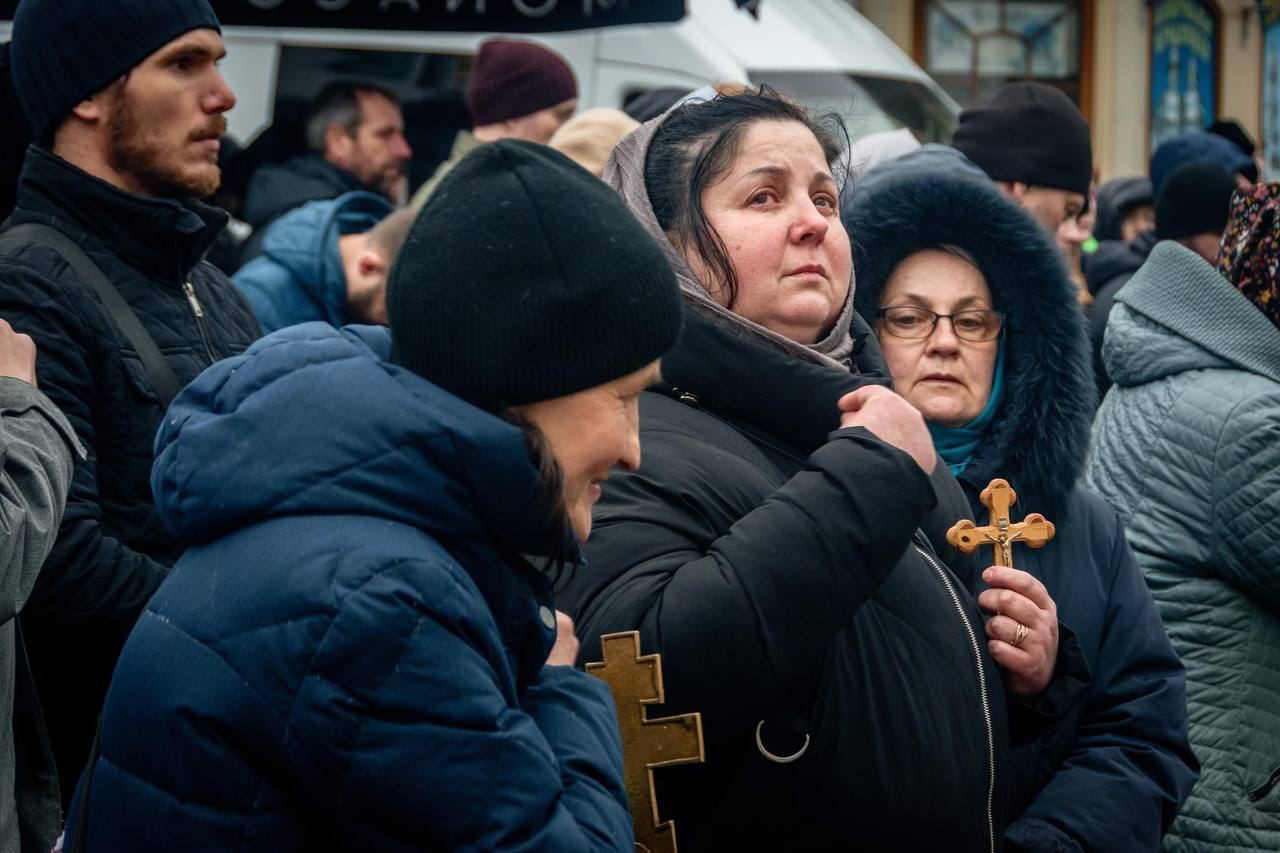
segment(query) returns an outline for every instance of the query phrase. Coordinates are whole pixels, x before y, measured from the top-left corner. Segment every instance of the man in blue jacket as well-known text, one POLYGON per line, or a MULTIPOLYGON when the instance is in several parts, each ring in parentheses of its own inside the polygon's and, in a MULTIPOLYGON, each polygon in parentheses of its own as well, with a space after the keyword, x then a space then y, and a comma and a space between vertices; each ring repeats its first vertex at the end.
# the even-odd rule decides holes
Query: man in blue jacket
POLYGON ((385 290, 387 272, 413 221, 413 210, 393 213, 390 204, 373 193, 358 191, 343 195, 332 201, 314 201, 282 218, 268 229, 263 246, 263 254, 238 271, 232 279, 247 298, 265 334, 298 323, 320 320, 336 326, 352 323, 387 325, 385 290))

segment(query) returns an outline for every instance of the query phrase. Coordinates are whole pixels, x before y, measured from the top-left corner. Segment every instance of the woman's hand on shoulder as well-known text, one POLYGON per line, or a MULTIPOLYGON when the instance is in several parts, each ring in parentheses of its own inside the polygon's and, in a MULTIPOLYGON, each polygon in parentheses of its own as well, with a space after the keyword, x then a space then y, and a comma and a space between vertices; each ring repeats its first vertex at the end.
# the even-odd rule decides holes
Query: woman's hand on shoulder
POLYGON ((991 587, 979 594, 978 603, 983 610, 994 615, 986 624, 990 652, 997 663, 1008 672, 1012 694, 1024 699, 1036 696, 1046 688, 1053 676, 1058 646, 1058 623, 1055 604, 1043 584, 1029 573, 1009 567, 992 566, 983 572, 983 579, 991 587))
POLYGON ((841 428, 864 427, 882 441, 908 454, 926 474, 931 474, 936 466, 936 455, 931 437, 920 413, 903 398, 887 388, 876 385, 867 385, 845 395, 837 402, 841 415, 841 428))

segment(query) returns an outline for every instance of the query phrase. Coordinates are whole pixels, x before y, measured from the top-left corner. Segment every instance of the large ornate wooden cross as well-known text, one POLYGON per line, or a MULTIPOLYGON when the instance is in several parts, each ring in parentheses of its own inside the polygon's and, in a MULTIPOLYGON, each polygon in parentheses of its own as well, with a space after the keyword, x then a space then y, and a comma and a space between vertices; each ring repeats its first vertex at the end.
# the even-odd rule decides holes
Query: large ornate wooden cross
POLYGON ((946 537, 948 543, 965 553, 971 553, 980 546, 989 545, 994 548, 994 565, 1013 567, 1012 546, 1013 542, 1021 542, 1032 548, 1041 548, 1055 535, 1055 526, 1038 513, 1028 514, 1023 522, 1011 523, 1009 509, 1017 500, 1016 493, 1004 479, 994 479, 981 493, 980 500, 990 513, 990 525, 978 528, 972 520, 961 520, 948 530, 946 537))
POLYGON ((623 749, 625 786, 633 818, 637 850, 641 853, 678 853, 674 821, 660 822, 653 773, 654 768, 705 761, 700 713, 648 720, 646 706, 663 703, 664 696, 660 656, 656 654, 641 656, 639 632, 631 631, 606 635, 602 639, 603 662, 588 663, 585 670, 608 683, 615 700, 623 749))

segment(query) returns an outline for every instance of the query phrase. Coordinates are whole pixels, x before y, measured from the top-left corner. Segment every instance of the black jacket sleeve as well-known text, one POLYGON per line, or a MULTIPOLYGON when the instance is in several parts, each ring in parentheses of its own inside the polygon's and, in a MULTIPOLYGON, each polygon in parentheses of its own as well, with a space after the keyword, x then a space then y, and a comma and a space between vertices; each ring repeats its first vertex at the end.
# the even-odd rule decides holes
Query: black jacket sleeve
POLYGON ((583 646, 581 661, 598 660, 601 634, 639 629, 644 650, 662 653, 668 710, 697 710, 720 721, 756 720, 814 672, 831 641, 899 561, 934 499, 931 483, 910 457, 859 428, 840 430, 810 456, 803 467, 778 487, 777 472, 749 463, 736 452, 690 432, 658 428, 643 430, 644 461, 639 472, 610 481, 585 551, 589 561, 582 573, 602 572, 612 579, 574 613, 583 646))
MULTIPOLYGON (((96 372, 100 366, 92 330, 77 306, 77 291, 24 265, 0 263, 0 314, 18 331, 31 335, 37 346, 39 387, 68 418, 87 454, 74 469, 69 497, 55 543, 23 612, 26 620, 44 625, 65 625, 133 620, 168 572, 162 564, 132 550, 102 531, 97 485, 95 439, 95 405, 100 389, 96 372)), ((57 256, 45 259, 51 271, 66 266, 57 256)))

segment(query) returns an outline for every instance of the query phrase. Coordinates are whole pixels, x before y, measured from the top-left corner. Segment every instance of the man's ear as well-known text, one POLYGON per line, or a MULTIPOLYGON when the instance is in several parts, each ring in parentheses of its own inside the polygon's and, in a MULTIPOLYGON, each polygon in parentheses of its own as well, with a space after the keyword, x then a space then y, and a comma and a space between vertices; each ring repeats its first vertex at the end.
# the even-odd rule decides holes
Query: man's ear
POLYGON ((90 122, 96 122, 101 120, 105 117, 104 100, 106 94, 104 90, 79 102, 72 110, 72 114, 83 121, 90 122))
POLYGON ((349 161, 354 141, 341 124, 333 123, 326 128, 324 138, 324 156, 334 161, 339 165, 343 165, 349 161))
POLYGON ((364 249, 357 258, 357 270, 362 277, 385 276, 388 270, 388 263, 381 253, 373 249, 364 249))

